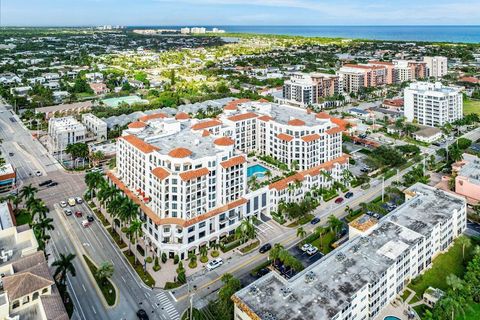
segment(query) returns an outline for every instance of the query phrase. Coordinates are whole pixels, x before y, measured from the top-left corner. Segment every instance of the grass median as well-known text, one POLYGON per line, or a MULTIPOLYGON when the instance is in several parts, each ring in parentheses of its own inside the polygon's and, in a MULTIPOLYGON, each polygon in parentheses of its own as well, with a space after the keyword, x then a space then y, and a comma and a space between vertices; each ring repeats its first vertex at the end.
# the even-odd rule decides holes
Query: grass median
POLYGON ((83 257, 89 268, 91 273, 93 276, 104 297, 106 301, 109 306, 113 306, 115 304, 116 298, 116 292, 115 288, 110 280, 106 279, 107 280, 102 280, 97 277, 97 269, 98 269, 92 261, 85 255, 83 255, 83 257))

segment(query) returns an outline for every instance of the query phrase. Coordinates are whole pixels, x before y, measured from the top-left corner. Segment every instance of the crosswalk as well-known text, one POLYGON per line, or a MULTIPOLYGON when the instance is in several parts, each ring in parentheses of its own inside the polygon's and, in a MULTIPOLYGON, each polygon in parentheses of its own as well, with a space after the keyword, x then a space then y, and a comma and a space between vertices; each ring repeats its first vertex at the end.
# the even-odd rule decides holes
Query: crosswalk
POLYGON ((158 299, 160 303, 160 307, 168 314, 168 319, 171 320, 176 320, 180 319, 179 313, 178 312, 172 304, 170 300, 165 292, 161 292, 157 294, 156 295, 157 300, 158 299))

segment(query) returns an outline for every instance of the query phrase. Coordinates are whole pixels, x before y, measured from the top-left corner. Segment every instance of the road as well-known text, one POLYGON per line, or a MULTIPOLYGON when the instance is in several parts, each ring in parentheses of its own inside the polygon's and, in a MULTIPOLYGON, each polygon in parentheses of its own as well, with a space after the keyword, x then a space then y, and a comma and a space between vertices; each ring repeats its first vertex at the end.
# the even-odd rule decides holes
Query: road
MULTIPOLYGON (((54 219, 55 230, 51 231, 51 239, 46 249, 50 264, 61 254, 72 253, 76 254, 74 265, 76 269, 76 277, 69 276, 67 285, 75 307, 74 319, 88 320, 93 319, 135 319, 137 310, 141 308, 151 315, 151 319, 175 320, 179 318, 181 309, 177 309, 174 301, 169 293, 162 290, 147 288, 134 272, 123 255, 113 242, 99 221, 95 221, 89 228, 83 228, 81 224, 82 219, 71 216, 67 217, 59 206, 59 202, 73 196, 81 196, 85 193, 84 175, 80 173, 67 173, 61 167, 47 152, 39 142, 30 135, 19 119, 3 106, 0 106, 0 139, 2 139, 2 154, 6 155, 7 161, 12 163, 17 169, 18 177, 18 188, 30 184, 37 187, 39 182, 49 179, 58 182, 58 185, 50 188, 39 187, 38 197, 44 200, 50 211, 49 215, 54 219), (111 280, 119 291, 119 298, 117 304, 112 307, 107 307, 87 267, 83 261, 83 255, 87 255, 98 265, 105 261, 113 262, 115 272, 111 280), (40 171, 43 176, 37 177, 35 171, 40 171), (10 152, 15 154, 9 157, 10 152)), ((77 205, 71 209, 81 211, 86 214, 94 215, 86 204, 77 205)))

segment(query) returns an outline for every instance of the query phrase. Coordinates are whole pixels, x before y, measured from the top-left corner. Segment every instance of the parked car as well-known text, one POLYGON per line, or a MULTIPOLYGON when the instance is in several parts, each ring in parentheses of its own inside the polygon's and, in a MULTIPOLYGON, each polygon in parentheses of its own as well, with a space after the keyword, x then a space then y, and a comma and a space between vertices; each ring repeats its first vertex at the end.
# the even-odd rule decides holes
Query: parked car
POLYGON ((350 198, 354 195, 353 192, 348 192, 345 194, 345 198, 349 199, 350 198))
POLYGON ((59 185, 58 184, 58 182, 51 182, 51 183, 47 185, 47 187, 51 187, 59 185))
POLYGON ((307 254, 311 256, 317 253, 318 252, 318 248, 314 247, 316 246, 311 246, 306 252, 307 254))
POLYGON ((91 222, 87 220, 83 220, 82 222, 82 226, 85 228, 89 227, 91 224, 91 222))
POLYGON ((146 311, 142 309, 139 309, 136 314, 138 318, 138 319, 143 320, 149 320, 149 319, 148 315, 146 311))
POLYGON ((36 176, 42 176, 42 175, 41 171, 37 170, 35 173, 36 176))
POLYGON ((76 204, 75 198, 69 198, 67 201, 67 203, 71 206, 75 206, 76 204))
POLYGON ((77 204, 79 204, 83 203, 83 199, 80 197, 76 197, 75 200, 77 204))
POLYGON ((256 276, 260 278, 261 277, 269 273, 270 271, 270 269, 266 268, 262 268, 264 269, 260 269, 256 274, 256 276))
POLYGON ((52 183, 54 181, 50 180, 46 180, 40 183, 39 184, 40 187, 46 186, 52 183))
POLYGON ((14 154, 13 152, 9 152, 9 156, 11 157, 15 155, 14 154))
POLYGON ((312 225, 314 225, 320 222, 321 219, 317 217, 313 218, 310 222, 312 225))
POLYGON ((270 250, 272 247, 270 243, 268 243, 264 244, 261 248, 260 246, 259 252, 261 253, 264 253, 270 250))
POLYGON ((69 209, 64 209, 64 212, 66 216, 71 216, 73 214, 71 210, 69 209))
POLYGON ((89 222, 93 222, 94 221, 94 217, 90 215, 87 215, 87 219, 89 222))
POLYGON ((305 244, 301 247, 301 249, 304 253, 305 252, 314 246, 310 245, 312 244, 307 243, 305 244))
POLYGON ((336 199, 335 202, 337 204, 339 204, 343 202, 344 200, 344 199, 340 197, 336 199))
POLYGON ((67 205, 68 204, 64 201, 61 201, 60 203, 60 207, 65 208, 67 205))
POLYGON ((211 271, 219 267, 223 264, 223 260, 221 258, 217 258, 207 263, 206 267, 208 271, 211 271))
POLYGON ((75 214, 76 217, 82 217, 83 215, 84 214, 80 211, 76 211, 75 214))

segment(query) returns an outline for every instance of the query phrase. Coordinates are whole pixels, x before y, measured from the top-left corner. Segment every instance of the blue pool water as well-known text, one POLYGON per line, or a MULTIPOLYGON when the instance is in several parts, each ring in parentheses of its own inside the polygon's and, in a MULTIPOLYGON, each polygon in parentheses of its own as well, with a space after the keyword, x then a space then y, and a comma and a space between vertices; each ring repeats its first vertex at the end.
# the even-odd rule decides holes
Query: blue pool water
POLYGON ((392 316, 388 316, 383 319, 385 320, 402 320, 397 317, 393 316, 392 316))
POLYGON ((266 171, 268 171, 268 169, 258 164, 256 164, 247 168, 247 177, 249 178, 253 175, 257 176, 257 178, 263 178, 266 171))

